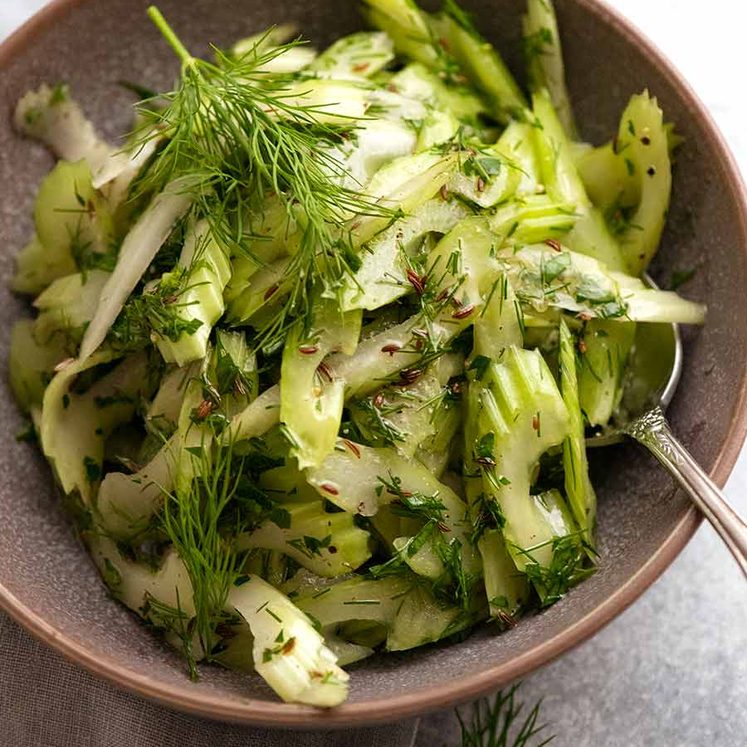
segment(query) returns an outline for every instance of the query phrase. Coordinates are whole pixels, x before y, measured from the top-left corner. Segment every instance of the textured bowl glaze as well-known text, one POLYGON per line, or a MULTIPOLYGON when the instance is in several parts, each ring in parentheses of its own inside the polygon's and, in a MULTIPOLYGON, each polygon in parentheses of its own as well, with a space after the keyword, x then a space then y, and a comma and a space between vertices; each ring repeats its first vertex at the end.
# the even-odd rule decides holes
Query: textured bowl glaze
MULTIPOLYGON (((21 421, 5 384, 0 396, 5 417, 0 437, 0 605, 37 636, 82 665, 123 686, 169 705, 207 716, 248 723, 313 728, 388 721, 473 698, 543 664, 592 635, 638 597, 672 561, 692 535, 700 519, 687 500, 649 457, 630 445, 594 456, 593 471, 600 498, 599 533, 601 559, 599 572, 546 612, 524 620, 504 636, 481 630, 462 643, 373 658, 352 669, 350 702, 328 712, 280 703, 258 677, 241 676, 206 666, 198 683, 188 681, 181 660, 108 595, 59 507, 49 470, 36 449, 13 439, 21 421)), ((557 0, 572 97, 585 138, 597 143, 610 137, 629 96, 648 86, 686 141, 677 156, 673 205, 655 276, 666 285, 672 268, 700 268, 684 295, 707 302, 712 311, 705 329, 685 332, 685 373, 670 411, 673 428, 720 485, 726 480, 745 436, 745 384, 747 368, 747 218, 743 187, 735 167, 710 118, 684 82, 658 52, 621 18, 594 0, 557 0)), ((130 126, 130 97, 116 82, 128 78, 156 88, 168 86, 179 71, 172 55, 145 18, 146 0, 56 0, 0 48, 0 163, 2 252, 0 256, 0 366, 6 371, 10 325, 28 307, 6 290, 15 253, 29 236, 34 189, 53 161, 44 149, 13 134, 9 114, 19 95, 43 82, 67 81, 104 134, 114 139, 130 126)), ((355 3, 345 0, 281 0, 268 4, 243 0, 160 0, 161 9, 196 52, 206 52, 208 42, 223 44, 277 22, 293 21, 318 44, 361 27, 355 3)), ((519 22, 524 0, 463 0, 515 70, 520 73, 519 22)))

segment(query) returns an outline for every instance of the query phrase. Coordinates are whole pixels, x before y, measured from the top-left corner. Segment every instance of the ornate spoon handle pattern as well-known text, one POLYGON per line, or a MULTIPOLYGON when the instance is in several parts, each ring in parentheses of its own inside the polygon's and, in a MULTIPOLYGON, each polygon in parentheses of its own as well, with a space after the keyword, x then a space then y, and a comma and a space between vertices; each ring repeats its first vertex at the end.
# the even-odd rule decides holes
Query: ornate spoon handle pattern
POLYGON ((747 525, 727 502, 721 492, 689 453, 673 434, 660 407, 656 407, 625 426, 622 431, 647 448, 687 492, 719 534, 727 545, 747 578, 747 525))

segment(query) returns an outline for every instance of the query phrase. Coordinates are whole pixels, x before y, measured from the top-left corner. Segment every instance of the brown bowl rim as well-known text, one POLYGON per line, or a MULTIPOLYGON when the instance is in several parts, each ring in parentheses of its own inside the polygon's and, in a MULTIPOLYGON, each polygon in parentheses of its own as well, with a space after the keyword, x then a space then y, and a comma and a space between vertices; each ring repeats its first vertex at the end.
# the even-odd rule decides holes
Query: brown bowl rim
MULTIPOLYGON (((247 699, 244 703, 227 702, 219 697, 191 690, 185 677, 185 687, 175 688, 121 666, 97 658, 81 644, 71 639, 25 605, 0 583, 0 607, 38 639, 55 649, 67 659, 118 686, 172 708, 198 716, 250 725, 298 728, 339 728, 387 723, 473 700, 548 663, 591 637, 634 602, 667 568, 684 548, 700 524, 702 517, 693 504, 664 542, 640 570, 593 610, 560 633, 510 661, 459 681, 448 681, 409 695, 346 704, 327 710, 285 703, 247 699)), ((630 43, 643 49, 651 62, 670 82, 690 108, 693 115, 709 133, 718 154, 718 170, 740 208, 740 220, 743 239, 741 251, 747 255, 747 192, 737 164, 713 118, 683 76, 661 51, 629 20, 602 0, 574 0, 600 21, 608 23, 630 43)), ((0 45, 0 69, 48 28, 76 7, 95 0, 52 0, 0 45)), ((727 436, 710 473, 715 483, 723 487, 738 457, 747 433, 747 375, 745 371, 727 436)))

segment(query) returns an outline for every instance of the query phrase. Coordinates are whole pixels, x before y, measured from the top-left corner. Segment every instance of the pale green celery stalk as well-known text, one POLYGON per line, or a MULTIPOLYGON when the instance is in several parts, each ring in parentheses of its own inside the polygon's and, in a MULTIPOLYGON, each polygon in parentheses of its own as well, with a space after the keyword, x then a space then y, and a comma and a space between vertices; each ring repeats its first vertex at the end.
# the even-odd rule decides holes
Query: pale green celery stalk
POLYGON ((121 472, 109 472, 104 478, 99 489, 97 500, 98 523, 114 538, 126 540, 135 537, 146 529, 149 522, 162 506, 165 496, 173 487, 174 476, 179 464, 179 456, 182 439, 180 435, 176 434, 169 438, 148 464, 132 474, 121 472))
POLYGON ((278 498, 284 505, 290 504, 316 502, 319 498, 318 494, 306 481, 303 473, 299 471, 295 462, 289 460, 286 464, 264 471, 259 477, 259 485, 261 489, 278 498))
POLYGON ((489 615, 504 627, 511 627, 515 624, 517 616, 527 606, 530 595, 530 587, 525 575, 518 572, 501 531, 496 529, 487 529, 477 542, 482 560, 483 570, 483 581, 489 607, 489 615))
POLYGON ((466 505, 452 489, 437 480, 427 468, 416 460, 402 457, 392 449, 373 448, 343 440, 339 449, 329 456, 319 468, 307 471, 307 479, 320 495, 346 511, 364 516, 374 516, 381 505, 386 505, 397 498, 382 482, 395 483, 402 492, 436 498, 443 507, 442 517, 433 535, 426 540, 419 553, 406 549, 411 537, 394 538, 394 546, 405 563, 418 573, 432 579, 440 575, 444 570, 436 546, 441 537, 448 543, 458 542, 461 549, 461 564, 468 575, 478 575, 481 563, 470 542, 471 525, 466 517, 466 505))
POLYGON ((36 321, 29 319, 22 319, 14 323, 11 333, 9 359, 9 369, 10 385, 17 402, 25 413, 41 407, 46 387, 53 375, 55 367, 69 356, 70 351, 64 338, 56 335, 39 343, 34 333, 36 321))
POLYGON ((350 125, 365 117, 368 104, 366 87, 350 81, 311 78, 306 80, 291 81, 283 92, 283 98, 286 106, 302 107, 314 111, 314 121, 319 124, 342 125, 350 125))
MULTIPOLYGON (((518 573, 499 529, 487 528, 479 533, 477 544, 483 567, 483 580, 491 617, 509 625, 528 599, 528 584, 524 575, 518 573)), ((524 346, 518 303, 505 275, 500 277, 492 296, 474 327, 474 358, 480 356, 497 361, 501 359, 508 348, 524 346)), ((464 425, 465 450, 463 472, 463 482, 473 525, 477 527, 488 518, 480 515, 484 510, 484 491, 480 468, 475 460, 474 446, 478 439, 479 428, 478 424, 482 384, 473 378, 468 384, 466 396, 466 419, 464 425)))
POLYGON ((369 533, 354 524, 353 516, 347 512, 327 513, 321 500, 284 505, 290 517, 290 526, 282 527, 270 519, 258 528, 237 537, 236 546, 239 551, 256 548, 280 551, 294 560, 301 566, 322 577, 332 578, 354 571, 370 558, 369 533))
MULTIPOLYGON (((422 153, 399 158, 384 166, 376 173, 366 189, 368 196, 375 199, 382 205, 410 214, 414 213, 437 194, 453 172, 458 162, 457 154, 445 156, 433 153, 422 153)), ((249 285, 239 294, 237 281, 230 289, 231 300, 228 307, 228 316, 232 323, 244 323, 268 308, 268 304, 282 303, 291 285, 287 276, 287 268, 291 260, 287 257, 282 257, 248 277, 249 285)), ((344 229, 349 238, 352 249, 356 251, 388 227, 392 218, 364 215, 354 217, 344 229)))
POLYGON ((350 640, 354 640, 362 645, 374 647, 382 643, 386 640, 386 631, 381 624, 371 621, 357 621, 353 620, 345 623, 340 626, 340 633, 350 640))
POLYGON ((518 568, 523 571, 527 563, 526 552, 532 549, 532 560, 545 568, 551 564, 553 556, 552 541, 557 535, 530 496, 532 473, 541 455, 549 449, 562 443, 569 433, 569 416, 552 374, 539 352, 510 347, 505 350, 500 363, 491 362, 477 386, 477 392, 472 403, 472 413, 476 413, 473 444, 468 445, 468 452, 482 468, 484 500, 496 501, 505 522, 503 530, 510 552, 518 568))
POLYGON ((413 0, 363 0, 364 15, 369 23, 387 33, 394 43, 395 48, 398 53, 432 68, 439 69, 443 68, 443 56, 435 45, 426 15, 417 6, 413 0))
POLYGON ((70 253, 75 260, 74 250, 86 247, 92 256, 107 253, 112 236, 113 222, 111 211, 107 203, 93 186, 90 168, 85 161, 71 162, 60 160, 43 180, 38 191, 34 207, 34 219, 37 235, 41 243, 53 254, 70 253))
POLYGON ((386 649, 390 651, 408 650, 440 639, 447 635, 455 633, 474 622, 478 614, 464 614, 459 608, 447 606, 437 601, 426 586, 419 582, 416 576, 408 573, 401 573, 373 580, 363 577, 355 577, 328 585, 317 585, 309 584, 294 593, 294 600, 300 608, 319 621, 324 629, 338 629, 343 635, 345 628, 339 627, 351 621, 367 621, 384 627, 386 631, 386 649))
POLYGON ((193 197, 188 194, 188 181, 178 180, 168 185, 162 193, 156 196, 128 233, 122 244, 116 266, 102 292, 99 307, 85 334, 81 344, 80 357, 84 360, 95 352, 102 343, 130 295, 173 229, 175 223, 187 213, 193 203, 193 197))
POLYGON ((188 483, 192 473, 192 461, 185 452, 188 448, 207 446, 205 429, 192 423, 192 413, 203 401, 202 386, 196 371, 192 370, 188 383, 182 392, 176 432, 168 439, 150 461, 135 473, 109 472, 104 478, 99 489, 96 505, 99 523, 113 536, 122 539, 132 538, 147 528, 148 523, 161 506, 167 493, 172 491, 176 482, 188 483))
POLYGON ((646 268, 657 250, 669 206, 672 182, 671 165, 671 127, 663 122, 663 115, 656 100, 646 92, 632 97, 621 118, 618 134, 614 142, 597 148, 585 148, 576 155, 576 164, 588 192, 594 203, 604 210, 608 220, 618 233, 622 253, 629 273, 637 276, 646 268))
POLYGON ((523 348, 523 334, 521 324, 521 312, 515 295, 506 275, 500 275, 496 282, 488 301, 474 324, 474 346, 473 355, 486 357, 496 361, 500 360, 507 348, 514 347, 523 348))
POLYGON ((488 217, 490 227, 497 238, 501 247, 541 243, 554 239, 562 239, 573 229, 578 219, 574 204, 553 202, 547 195, 529 195, 515 200, 502 207, 498 207, 495 212, 488 217))
MULTIPOLYGON (((571 510, 587 544, 592 545, 596 518, 596 495, 588 473, 588 463, 586 451, 585 428, 584 418, 580 403, 576 348, 573 337, 565 321, 561 320, 559 331, 559 362, 561 391, 570 419, 570 432, 563 444, 563 464, 565 479, 565 491, 571 510)), ((629 325, 621 325, 621 329, 626 329, 629 325)))
POLYGON ((394 384, 381 388, 376 394, 350 404, 349 409, 351 419, 370 445, 379 446, 392 445, 401 456, 412 457, 417 453, 426 456, 429 462, 438 465, 435 469, 436 474, 442 474, 451 451, 451 440, 458 426, 453 416, 459 412, 449 397, 448 383, 450 378, 463 372, 464 356, 455 354, 442 357, 428 368, 413 384, 394 384))
POLYGON ((262 436, 280 422, 280 405, 281 395, 279 385, 274 385, 263 392, 243 410, 232 418, 231 423, 223 443, 236 442, 262 436))
POLYGON ((20 250, 15 258, 16 269, 13 277, 10 282, 11 289, 17 293, 36 295, 49 285, 55 279, 75 272, 77 268, 71 253, 52 252, 34 235, 31 241, 20 250))
POLYGON ((352 402, 349 407, 351 420, 363 435, 366 442, 378 446, 392 445, 403 457, 412 457, 422 442, 435 434, 433 419, 436 401, 442 393, 442 387, 434 373, 428 371, 413 384, 405 387, 392 386, 381 389, 378 393, 358 402, 352 402), (391 429, 391 436, 387 438, 381 427, 380 418, 385 422, 387 429, 391 429))
POLYGON ((279 197, 273 196, 265 199, 256 211, 258 215, 251 213, 245 217, 247 229, 251 236, 246 238, 246 251, 238 254, 232 259, 232 267, 231 278, 225 290, 224 295, 228 308, 230 317, 238 316, 232 312, 234 301, 245 292, 251 280, 252 276, 287 253, 294 254, 300 237, 297 224, 293 215, 279 197))
MULTIPOLYGON (((192 333, 184 331, 176 341, 159 335, 154 342, 165 361, 181 367, 192 361, 204 358, 207 352, 209 338, 213 327, 224 312, 223 291, 230 278, 231 265, 224 251, 214 239, 207 221, 203 220, 190 228, 175 272, 187 272, 185 288, 174 305, 177 316, 186 323, 201 323, 192 333)), ((168 278, 171 273, 167 273, 163 278, 168 278)))
MULTIPOLYGON (((229 634, 222 638, 219 650, 211 652, 211 660, 233 671, 251 675, 255 674, 253 652, 253 638, 250 627, 241 619, 237 624, 231 625, 229 634)), ((338 657, 338 663, 343 667, 346 662, 338 657)), ((337 656, 339 654, 334 648, 330 647, 337 656)))
POLYGON ((86 118, 77 102, 71 98, 66 86, 56 86, 52 88, 45 84, 35 91, 31 91, 22 97, 15 108, 14 123, 17 130, 28 137, 39 140, 52 150, 60 159, 75 162, 85 159, 93 173, 107 160, 113 151, 112 147, 99 138, 91 122, 86 118))
MULTIPOLYGON (((414 347, 417 337, 417 332, 423 328, 423 321, 418 315, 402 323, 361 341, 353 357, 338 354, 331 356, 327 364, 337 377, 342 378, 345 382, 346 400, 361 397, 377 389, 401 371, 418 364, 422 357, 421 351, 414 347), (398 351, 394 355, 387 351, 398 351)), ((437 319, 431 326, 432 341, 440 346, 445 345, 468 325, 449 324, 444 320, 437 319)))
POLYGON ((148 602, 154 599, 180 613, 184 616, 184 626, 195 614, 192 585, 187 570, 176 552, 172 549, 167 550, 158 569, 153 569, 146 565, 131 560, 122 555, 115 542, 110 538, 100 533, 86 534, 85 539, 95 563, 112 594, 135 613, 147 619, 148 602))
POLYGON ((552 0, 527 0, 527 12, 523 19, 524 50, 527 63, 528 76, 532 90, 547 89, 560 120, 568 137, 573 140, 578 139, 570 99, 566 86, 562 46, 556 15, 552 0))
POLYGON ((499 163, 496 174, 491 174, 488 178, 466 173, 466 167, 471 161, 465 161, 462 168, 457 170, 447 184, 448 191, 485 210, 492 208, 505 203, 514 197, 522 180, 521 166, 515 163, 503 152, 501 140, 493 146, 485 147, 475 159, 478 163, 495 162, 499 163))
POLYGON ((67 495, 77 490, 85 504, 89 504, 100 480, 105 440, 117 426, 130 421, 140 399, 151 394, 151 378, 146 355, 141 353, 124 360, 111 371, 97 381, 84 394, 75 394, 70 388, 78 374, 116 359, 117 355, 109 350, 101 350, 89 358, 70 361, 56 375, 44 393, 40 433, 43 451, 53 466, 61 487, 67 495))
POLYGON ((280 592, 256 576, 239 578, 227 597, 227 607, 241 616, 249 626, 254 639, 253 654, 256 671, 284 701, 323 707, 332 707, 346 701, 348 690, 348 675, 336 665, 336 657, 326 646, 323 638, 315 629, 308 617, 280 592))
POLYGON ((424 466, 415 460, 402 457, 394 449, 369 447, 346 440, 342 440, 338 449, 326 459, 320 467, 306 471, 306 478, 321 496, 348 512, 365 516, 374 516, 380 507, 388 504, 397 498, 383 487, 381 480, 391 481, 390 475, 399 479, 403 491, 418 492, 428 496, 436 495, 446 508, 445 524, 453 529, 454 536, 462 536, 469 530, 464 521, 465 505, 452 489, 437 480, 424 466))
POLYGON ((618 137, 618 152, 625 162, 627 168, 632 170, 640 191, 640 200, 620 237, 621 248, 630 274, 638 276, 646 269, 657 250, 669 208, 672 183, 671 163, 667 133, 663 119, 663 114, 656 99, 651 97, 647 92, 633 97, 622 115, 618 137))
POLYGON ((11 284, 14 291, 35 295, 57 278, 74 273, 78 267, 78 262, 87 258, 94 260, 109 253, 113 227, 111 213, 106 203, 92 186, 90 169, 86 161, 72 162, 60 161, 41 183, 34 206, 35 238, 18 255, 16 272, 11 284))
POLYGON ((305 612, 320 622, 321 626, 325 628, 352 620, 368 621, 390 626, 401 606, 404 596, 409 593, 416 581, 416 577, 411 574, 403 573, 372 580, 364 576, 356 576, 331 583, 316 583, 312 580, 303 584, 292 592, 294 602, 305 612))
POLYGON ((704 323, 706 310, 704 305, 681 298, 675 292, 650 289, 641 280, 621 273, 611 272, 601 263, 591 257, 567 250, 557 242, 550 246, 543 244, 501 250, 497 255, 498 263, 509 278, 516 294, 525 310, 540 315, 553 308, 581 314, 584 319, 607 319, 619 325, 631 322, 648 322, 698 324, 704 323))
MULTIPOLYGON (((421 314, 360 342, 353 355, 333 354, 324 362, 331 378, 345 380, 345 400, 360 397, 378 388, 390 377, 420 361, 423 355, 417 344, 421 331, 425 330, 430 344, 436 349, 443 348, 459 333, 472 324, 482 308, 484 295, 488 294, 500 271, 498 263, 490 254, 496 238, 481 217, 464 220, 437 245, 430 258, 431 271, 440 281, 439 289, 454 289, 459 307, 455 312, 450 305, 439 311, 432 319, 421 314), (457 268, 449 269, 456 259, 457 268), (393 356, 391 350, 400 351, 393 356)), ((267 390, 245 410, 233 418, 226 439, 241 440, 260 436, 279 421, 280 387, 274 386, 267 390)))
POLYGON ((347 397, 361 396, 378 388, 390 376, 417 363, 421 356, 417 342, 417 332, 425 330, 429 345, 435 349, 441 349, 461 331, 472 324, 482 309, 484 297, 490 290, 500 270, 497 262, 491 255, 496 240, 482 217, 470 217, 460 223, 438 243, 429 256, 427 272, 438 283, 438 288, 454 294, 457 311, 451 306, 440 308, 433 315, 419 314, 402 324, 361 342, 354 357, 332 356, 329 361, 330 368, 346 381, 347 397), (396 356, 387 351, 397 350, 396 356))
MULTIPOLYGON (((437 539, 427 542, 420 547, 417 535, 419 527, 412 526, 410 530, 412 534, 394 538, 392 545, 394 557, 399 559, 415 574, 434 583, 447 572, 438 550, 437 539)), ((402 531, 406 531, 403 527, 402 531)))
POLYGON ((34 326, 34 336, 43 344, 57 334, 68 341, 70 347, 74 349, 94 315, 99 302, 101 291, 111 274, 100 270, 93 270, 83 274, 79 273, 55 279, 35 300, 33 305, 40 311, 34 326))
POLYGON ((479 607, 466 613, 458 607, 445 605, 434 597, 433 593, 424 584, 416 584, 405 597, 389 629, 386 641, 386 650, 391 651, 405 651, 440 640, 447 636, 459 633, 487 615, 479 607))
POLYGON ((577 371, 578 379, 578 395, 581 408, 589 425, 594 426, 607 425, 622 397, 625 370, 635 336, 635 325, 601 320, 591 320, 585 326, 579 342, 580 352, 577 371))
POLYGON ((342 312, 336 302, 330 299, 319 298, 314 305, 313 319, 309 329, 301 319, 289 332, 284 346, 281 370, 280 420, 284 425, 291 444, 291 455, 297 459, 300 468, 317 467, 334 448, 341 421, 344 398, 344 380, 319 372, 319 366, 330 353, 339 350, 348 355, 354 352, 359 339, 362 315, 360 311, 342 312))
POLYGON ((536 122, 532 129, 533 139, 539 162, 543 184, 549 195, 556 200, 575 204, 579 219, 566 240, 572 250, 594 257, 603 262, 612 270, 625 272, 626 268, 619 246, 607 227, 603 216, 591 203, 575 166, 571 146, 547 92, 541 91, 533 95, 533 111, 536 122))
MULTIPOLYGON (((383 206, 400 211, 406 215, 414 213, 418 208, 439 193, 458 166, 460 154, 454 153, 443 155, 438 153, 426 152, 402 157, 394 160, 383 167, 374 175, 365 191, 366 195, 374 199, 383 206)), ((387 228, 392 218, 388 216, 361 215, 352 219, 349 228, 353 247, 358 248, 370 241, 375 235, 387 228)))
POLYGON ((462 71, 473 85, 485 94, 491 105, 491 114, 499 121, 505 124, 511 119, 521 119, 526 107, 526 101, 518 85, 496 49, 479 34, 462 12, 454 13, 451 9, 457 3, 447 3, 445 12, 435 18, 433 22, 437 38, 444 40, 447 53, 455 59, 462 71))
POLYGON ((432 108, 428 113, 419 129, 415 151, 421 151, 450 142, 458 135, 461 125, 460 121, 450 112, 444 112, 432 108))
MULTIPOLYGON (((254 263, 248 264, 241 263, 245 271, 251 268, 255 270, 247 274, 244 287, 241 292, 232 291, 232 298, 227 304, 227 318, 230 323, 238 325, 247 322, 251 319, 255 319, 257 314, 277 303, 282 302, 293 284, 288 276, 288 268, 291 262, 291 257, 283 256, 258 269, 254 263)), ((238 288, 238 281, 233 288, 238 288)))
POLYGON ((360 309, 374 310, 385 306, 410 293, 414 290, 407 278, 407 259, 419 250, 425 237, 431 233, 446 234, 462 220, 470 215, 470 211, 462 202, 455 200, 445 200, 437 197, 425 203, 410 215, 400 219, 370 242, 367 251, 361 255, 361 264, 354 277, 347 280, 342 293, 343 310, 360 309))
POLYGON ((488 110, 483 100, 475 91, 465 86, 449 86, 432 70, 420 63, 416 62, 407 65, 393 76, 389 85, 406 98, 419 101, 438 111, 451 114, 460 122, 473 127, 481 115, 488 115, 488 110))
POLYGON ((299 73, 303 74, 315 60, 318 54, 316 50, 309 46, 303 46, 299 45, 290 47, 281 52, 263 64, 258 66, 253 70, 256 72, 270 73, 290 76, 299 73))
POLYGON ((195 614, 193 588, 186 568, 176 552, 171 547, 165 552, 157 569, 126 558, 113 540, 101 534, 87 533, 84 537, 93 559, 112 595, 143 619, 163 632, 166 642, 187 656, 192 665, 204 658, 205 654, 198 635, 190 630, 190 624, 195 614))
POLYGON ((632 320, 640 322, 675 323, 681 324, 700 325, 705 323, 707 310, 705 305, 682 298, 677 293, 670 291, 661 291, 649 288, 636 279, 612 273, 611 277, 617 282, 621 290, 621 296, 628 309, 628 315, 632 320))
POLYGON ((334 654, 337 658, 339 666, 344 667, 362 660, 371 656, 375 653, 374 649, 370 647, 348 641, 343 638, 337 633, 336 626, 332 626, 321 631, 328 647, 334 654))
POLYGON ((189 383, 194 376, 199 375, 198 367, 194 365, 181 369, 174 367, 166 372, 161 379, 158 390, 149 404, 144 418, 146 429, 151 433, 160 434, 172 432, 176 430, 189 383))
MULTIPOLYGON (((533 143, 532 125, 525 121, 512 120, 507 126, 500 138, 504 152, 520 170, 521 178, 516 191, 519 198, 544 192, 539 162, 533 143)), ((523 114, 522 120, 530 120, 532 113, 528 111, 523 114)))
POLYGON ((619 209, 631 208, 640 202, 640 185, 635 175, 626 164, 623 154, 616 153, 614 142, 596 148, 587 147, 577 151, 574 160, 586 191, 593 203, 610 219, 614 219, 614 212, 619 209))
POLYGON ((415 457, 440 480, 454 455, 459 453, 458 435, 462 424, 462 415, 463 409, 461 403, 449 402, 444 399, 437 405, 432 418, 433 435, 420 443, 415 453, 415 457))
POLYGON ((396 115, 389 118, 387 112, 383 112, 382 116, 365 118, 355 125, 355 137, 328 148, 328 153, 339 163, 340 169, 330 175, 335 181, 356 192, 364 192, 378 171, 394 160, 408 156, 420 150, 419 136, 415 131, 411 122, 396 115))
POLYGON ((308 68, 320 77, 327 78, 360 80, 362 78, 369 78, 375 75, 388 65, 394 58, 393 40, 384 32, 358 32, 340 38, 317 57, 308 68))

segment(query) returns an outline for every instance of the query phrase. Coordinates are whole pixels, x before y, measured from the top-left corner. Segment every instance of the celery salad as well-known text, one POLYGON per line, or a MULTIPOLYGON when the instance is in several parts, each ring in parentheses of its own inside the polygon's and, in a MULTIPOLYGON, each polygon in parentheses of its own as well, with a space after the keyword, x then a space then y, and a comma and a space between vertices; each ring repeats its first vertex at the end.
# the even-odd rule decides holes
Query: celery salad
POLYGON ((353 33, 320 52, 283 24, 196 59, 155 7, 148 14, 182 65, 171 92, 158 93, 130 84, 139 97, 131 136, 115 146, 101 139, 66 86, 43 86, 21 98, 14 117, 18 131, 45 144, 60 159, 40 186, 34 210, 35 234, 19 255, 13 289, 34 298, 35 317, 15 323, 9 371, 15 393, 110 593, 184 654, 192 678, 203 661, 258 674, 286 701, 329 707, 346 701, 349 677, 342 667, 381 651, 400 651, 461 636, 485 620, 497 631, 513 626, 522 613, 549 606, 595 570, 595 493, 588 475, 586 440, 616 418, 638 325, 704 322, 704 307, 648 286, 641 277, 657 250, 669 204, 676 136, 648 91, 631 98, 612 142, 598 148, 580 142, 566 88, 556 17, 549 0, 529 0, 523 27, 529 88, 524 92, 466 12, 448 0, 438 14, 423 13, 411 0, 364 0, 360 9, 373 30, 353 33))

